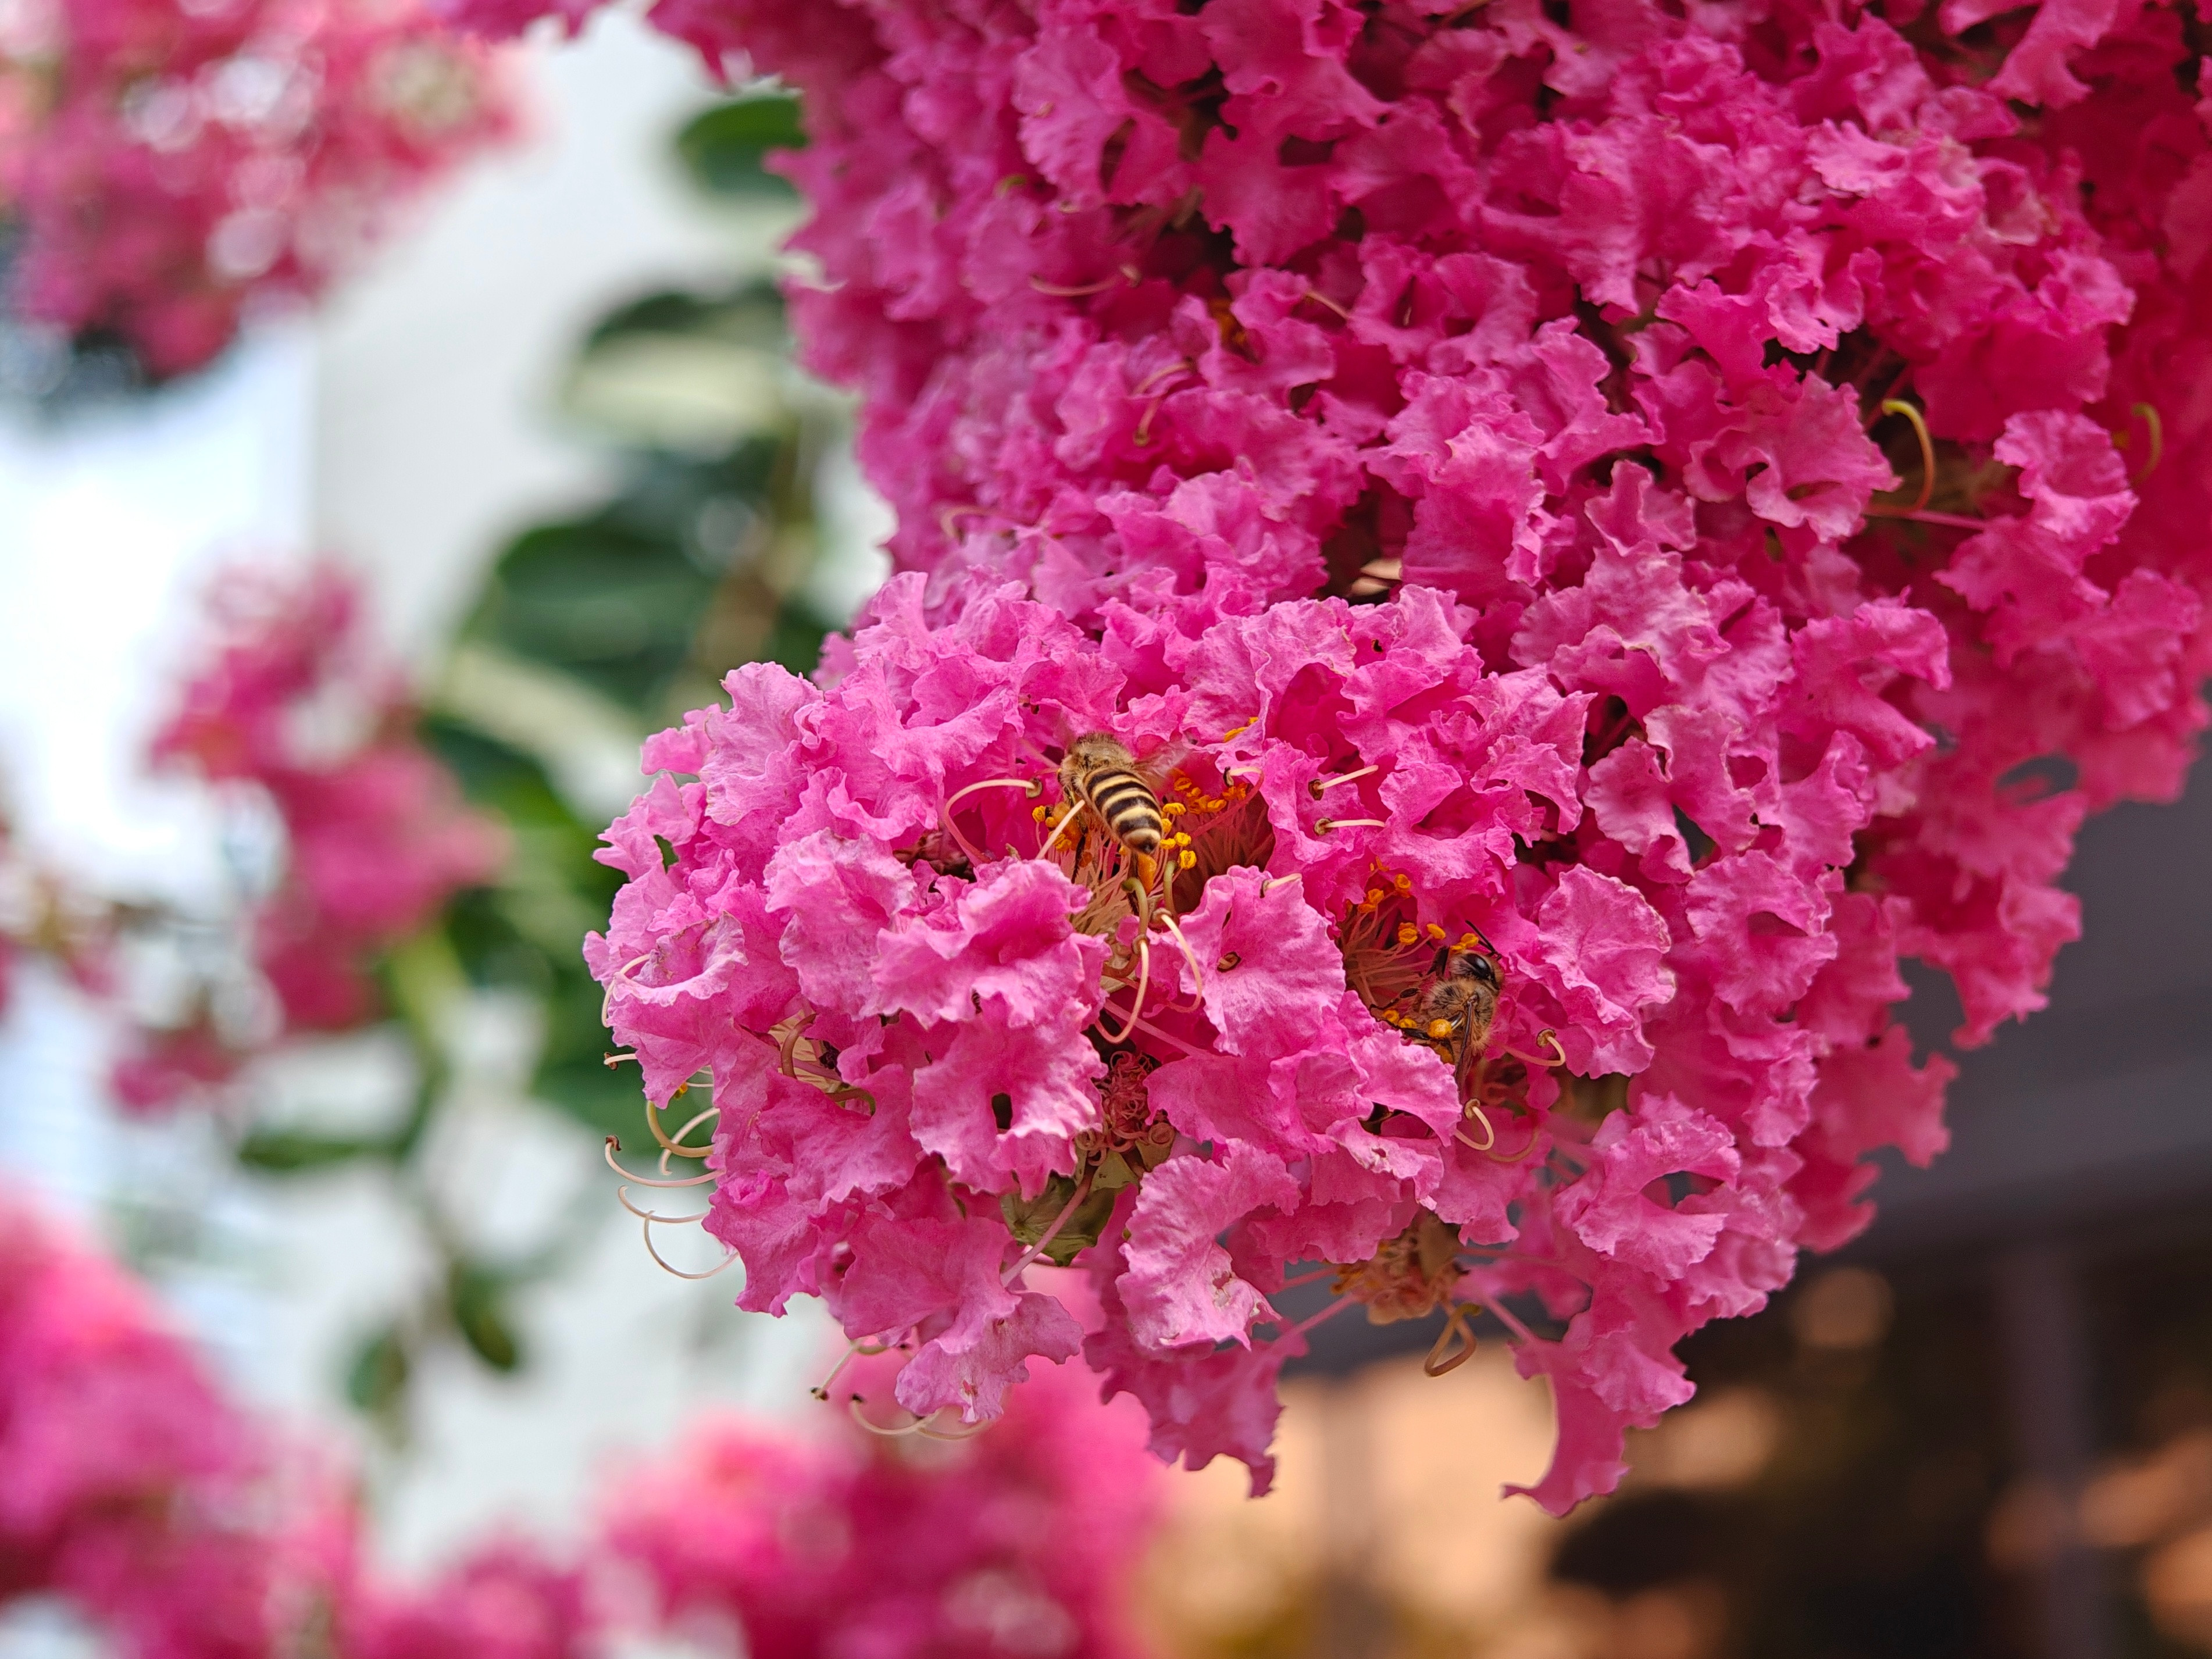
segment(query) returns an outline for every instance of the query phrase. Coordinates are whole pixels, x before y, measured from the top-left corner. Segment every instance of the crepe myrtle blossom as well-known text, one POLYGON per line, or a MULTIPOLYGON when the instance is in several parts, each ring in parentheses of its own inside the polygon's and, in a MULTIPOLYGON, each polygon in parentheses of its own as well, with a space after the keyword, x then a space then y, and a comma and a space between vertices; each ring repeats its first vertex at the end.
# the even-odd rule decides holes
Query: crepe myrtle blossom
POLYGON ((272 1437, 225 1392, 136 1279, 17 1192, 0 1190, 0 1601, 32 1593, 64 1596, 128 1652, 149 1659, 268 1659, 327 1650, 364 1659, 568 1659, 586 1652, 592 1625, 582 1577, 509 1540, 485 1544, 430 1584, 404 1588, 379 1580, 359 1559, 357 1504, 326 1457, 272 1437))
MULTIPOLYGON (((1493 672, 1472 640, 1476 613, 1427 588, 1172 621, 1110 601, 1102 638, 1010 586, 931 627, 920 574, 895 577, 852 641, 834 644, 819 684, 757 664, 728 678, 730 700, 647 744, 659 779, 610 832, 606 857, 630 878, 588 955, 653 1103, 713 1079, 710 1231, 744 1260, 744 1307, 778 1313, 793 1293, 821 1296, 854 1340, 905 1348, 896 1399, 916 1419, 994 1417, 1030 1362, 1076 1353, 1147 1406, 1162 1455, 1244 1457, 1265 1485, 1276 1371, 1300 1341, 1272 1304, 1293 1263, 1330 1263, 1344 1301, 1393 1318, 1480 1304, 1516 1330, 1524 1367, 1554 1376, 1564 1454, 1538 1495, 1559 1507, 1617 1477, 1620 1431, 1688 1396, 1673 1344, 1706 1318, 1757 1307, 1812 1228, 1849 1231, 1852 1159, 1878 1143, 1933 1152, 1942 1063, 1916 1070, 1887 1008, 1898 994, 1892 908, 1844 881, 1853 835, 1875 817, 1878 756, 1907 723, 1875 688, 1945 683, 1940 627, 1897 603, 1797 631, 1741 583, 1696 584, 1658 526, 1648 472, 1628 466, 1594 513, 1593 573, 1637 637, 1656 637, 1634 611, 1671 616, 1675 642, 1632 660, 1683 786, 1737 806, 1693 865, 1664 805, 1668 844, 1604 782, 1640 763, 1636 723, 1618 696, 1561 687, 1548 665, 1493 672), (1066 832, 1054 750, 1103 730, 1156 767, 1170 836, 1153 889, 1095 823, 1066 832), (1480 953, 1504 989, 1463 1098, 1452 1031, 1424 1016, 1455 953, 1480 953), (1088 1267, 1105 1315, 1090 1336, 1024 1270, 1042 1257, 1088 1267), (1698 705, 1726 720, 1726 744, 1691 736, 1698 705)), ((1604 653, 1611 626, 1583 621, 1571 647, 1604 653)), ((1560 606, 1528 624, 1566 632, 1577 613, 1560 606)))
POLYGON ((257 1447, 184 1344, 167 1328, 139 1287, 111 1262, 47 1220, 15 1193, 0 1193, 0 1595, 49 1589, 76 1597, 145 1653, 188 1655, 244 1652, 247 1632, 257 1630, 258 1583, 225 1520, 257 1474, 257 1447))
POLYGON ((894 1659, 959 1655, 984 1659, 1132 1659, 1144 1650, 1127 1628, 1131 1583, 1158 1507, 1157 1472, 1144 1454, 1142 1414, 1097 1403, 1095 1380, 1078 1364, 1042 1368, 989 1434, 960 1433, 954 1445, 915 1427, 890 1398, 891 1366, 878 1359, 856 1361, 840 1376, 835 1432, 810 1438, 730 1419, 704 1420, 684 1434, 680 1455, 625 1475, 604 1523, 607 1554, 642 1570, 660 1623, 675 1631, 736 1624, 753 1659, 821 1659, 860 1652, 894 1659))
POLYGON ((2204 402, 2212 161, 2183 16, 2166 6, 1577 6, 1059 0, 1031 9, 661 0, 659 26, 799 88, 811 143, 781 163, 816 207, 799 239, 828 280, 793 295, 809 362, 863 393, 862 459, 899 509, 898 580, 812 684, 759 668, 646 754, 660 779, 610 836, 630 884, 592 960, 656 1103, 707 1072, 716 1084, 713 1228, 746 1260, 748 1306, 820 1294, 856 1340, 908 1345, 898 1398, 919 1419, 989 1417, 1030 1358, 1072 1353, 1081 1334, 1023 1266, 1081 1254, 1107 1316, 1085 1352, 1151 1409, 1158 1451, 1265 1462, 1275 1371, 1299 1342, 1272 1301, 1303 1262, 1376 1315, 1443 1314, 1446 1364, 1483 1306, 1554 1389, 1560 1452, 1535 1495, 1557 1510, 1618 1480, 1621 1433, 1689 1395, 1673 1344, 1708 1318, 1756 1310, 1795 1261, 1863 1227, 1873 1147, 1940 1152, 1945 1060, 1918 1061, 1891 1014, 1908 956, 1951 974, 1970 1043, 2034 1008, 2079 909, 2057 884, 2087 811, 2178 792, 2203 714, 2212 471, 2204 402), (1059 797, 1058 759, 1097 731, 1157 770, 1174 841, 1152 871, 1059 797), (1480 1053, 1437 1007, 1479 957, 1502 988, 1480 1053))
MULTIPOLYGON (((264 795, 281 820, 286 847, 283 875, 257 905, 252 925, 253 959, 274 994, 285 1031, 344 1030, 375 1015, 380 1001, 370 971, 378 955, 433 919, 457 890, 489 879, 506 856, 502 826, 465 805, 453 775, 416 738, 404 690, 364 651, 356 585, 327 565, 295 575, 238 569, 225 575, 215 595, 215 638, 204 665, 181 689, 178 708, 153 743, 156 763, 187 769, 211 784, 264 795)), ((115 1074, 125 1103, 144 1109, 223 1080, 246 1052, 203 1012, 179 1027, 138 1033, 115 1074)))
POLYGON ((246 0, 218 6, 176 5, 169 0, 30 0, 0 21, 0 234, 9 248, 0 295, 17 319, 76 339, 106 338, 129 345, 155 379, 186 372, 211 360, 233 337, 249 307, 278 296, 311 297, 357 259, 401 200, 510 127, 512 96, 483 46, 449 36, 409 0, 246 0))

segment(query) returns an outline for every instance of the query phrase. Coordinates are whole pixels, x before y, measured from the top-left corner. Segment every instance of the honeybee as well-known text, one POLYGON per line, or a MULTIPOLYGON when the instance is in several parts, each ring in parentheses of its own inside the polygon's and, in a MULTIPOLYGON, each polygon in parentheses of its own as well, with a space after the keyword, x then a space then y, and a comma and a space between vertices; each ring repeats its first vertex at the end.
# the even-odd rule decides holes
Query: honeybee
POLYGON ((1059 770, 1064 797, 1087 808, 1113 841, 1135 858, 1140 884, 1147 890, 1152 885, 1159 852, 1167 835, 1164 818, 1156 790, 1140 771, 1131 750, 1109 733, 1093 732, 1071 741, 1059 770))
POLYGON ((1438 951, 1431 983, 1416 1005, 1413 1032, 1438 1047, 1451 1060, 1460 1097, 1463 1102, 1471 1094, 1474 1071, 1487 1042, 1498 1003, 1500 987, 1498 968, 1487 955, 1475 951, 1455 951, 1448 948, 1438 951))

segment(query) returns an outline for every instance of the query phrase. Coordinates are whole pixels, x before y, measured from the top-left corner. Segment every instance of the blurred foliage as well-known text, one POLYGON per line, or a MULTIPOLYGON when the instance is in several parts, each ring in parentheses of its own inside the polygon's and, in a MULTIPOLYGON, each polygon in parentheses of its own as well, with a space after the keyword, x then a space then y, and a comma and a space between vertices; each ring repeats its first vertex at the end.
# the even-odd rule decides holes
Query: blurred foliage
MULTIPOLYGON (((793 371, 780 295, 757 276, 714 292, 656 292, 617 308, 588 331, 562 383, 562 411, 621 454, 621 483, 608 498, 578 514, 529 526, 498 551, 457 634, 419 732, 471 799, 506 823, 512 851, 495 882, 459 894, 434 926, 392 952, 385 967, 386 999, 410 1037, 420 1075, 417 1097, 404 1124, 384 1136, 331 1137, 275 1127, 249 1133, 238 1149, 244 1164, 270 1175, 313 1171, 354 1161, 386 1162, 444 1265, 423 1301, 361 1336, 345 1379, 348 1399, 397 1438, 405 1433, 408 1390, 427 1344, 456 1341, 492 1370, 511 1373, 528 1362, 510 1307, 514 1291, 556 1270, 576 1231, 605 1209, 596 1200, 526 1261, 492 1263, 471 1255, 443 1222, 416 1164, 448 1098, 443 1011, 473 988, 525 994, 543 1012, 543 1032, 529 1093, 600 1136, 644 1137, 636 1072, 610 1067, 600 993, 580 953, 586 932, 605 926, 621 877, 593 859, 608 803, 575 783, 589 744, 626 746, 715 697, 722 675, 750 659, 811 672, 831 623, 805 593, 823 546, 815 502, 820 463, 845 436, 842 409, 793 371)), ((755 95, 714 107, 684 127, 676 148, 702 189, 720 198, 791 196, 788 187, 760 167, 765 149, 802 143, 792 99, 755 95)))
POLYGON ((763 154, 770 149, 799 149, 805 143, 797 99, 780 93, 747 96, 713 107, 692 119, 678 136, 678 150, 695 180, 704 189, 722 196, 795 195, 789 184, 763 167, 763 154))

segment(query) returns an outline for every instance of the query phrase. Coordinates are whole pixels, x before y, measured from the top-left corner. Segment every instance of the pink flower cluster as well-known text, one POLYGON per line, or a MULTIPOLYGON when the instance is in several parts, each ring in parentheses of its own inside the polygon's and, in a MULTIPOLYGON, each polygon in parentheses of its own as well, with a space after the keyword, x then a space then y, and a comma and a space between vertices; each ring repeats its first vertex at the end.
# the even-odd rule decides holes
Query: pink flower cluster
POLYGON ((104 1259, 66 1239, 11 1194, 0 1197, 0 1592, 55 1589, 96 1607, 142 1653, 184 1657, 250 1653, 258 1632, 260 1584, 252 1556, 228 1518, 243 1504, 258 1469, 252 1440, 182 1345, 164 1329, 137 1286, 104 1259))
MULTIPOLYGON (((607 1623, 617 1562, 640 1568, 654 1592, 648 1625, 678 1626, 710 1615, 740 1624, 757 1659, 817 1659, 865 1653, 884 1659, 1129 1659, 1139 1650, 1125 1626, 1127 1576, 1148 1536, 1155 1494, 1139 1419, 1095 1404, 1077 1372, 1029 1391, 994 1432, 957 1446, 859 1432, 816 1443, 729 1421, 701 1426, 667 1467, 627 1476, 593 1542, 588 1569, 560 1568, 516 1540, 480 1546, 431 1584, 407 1589, 380 1581, 362 1559, 356 1508, 343 1484, 298 1451, 280 1452, 221 1391, 130 1276, 8 1192, 0 1189, 0 1601, 39 1592, 67 1597, 137 1659, 275 1659, 310 1650, 361 1659, 580 1659, 607 1623)), ((863 1423, 896 1415, 878 1385, 889 1376, 863 1363, 841 1393, 863 1423)))
MULTIPOLYGON (((452 774, 412 734, 410 712, 398 685, 362 661, 356 588, 336 570, 322 567, 298 578, 234 572, 216 594, 217 643, 208 664, 184 689, 179 709, 155 740, 155 757, 219 785, 251 786, 266 793, 284 824, 289 859, 282 881, 255 918, 255 954, 290 1030, 341 1030, 368 1018, 379 1004, 370 970, 378 953, 432 921, 456 890, 490 878, 503 860, 507 842, 501 825, 465 805, 452 774)), ((120 1067, 117 1081, 126 1103, 145 1107, 225 1076, 238 1060, 232 1047, 203 1022, 148 1039, 120 1067)))
POLYGON ((300 1459, 295 1469, 222 1392, 133 1279, 10 1192, 0 1192, 0 1600, 40 1592, 67 1597, 139 1659, 271 1659, 323 1643, 356 1659, 575 1659, 586 1629, 581 1580, 508 1545, 481 1551, 428 1589, 406 1592, 372 1582, 357 1564, 354 1511, 337 1485, 300 1459))
MULTIPOLYGON (((863 459, 899 509, 896 579, 811 683, 757 666, 645 754, 660 777, 609 836, 629 884, 591 960, 656 1103, 707 1071, 719 1105, 713 1229, 745 1259, 748 1308, 820 1295, 854 1338, 908 1345, 897 1398, 915 1416, 991 1417, 1031 1360, 1078 1351, 1149 1407, 1162 1455, 1243 1456, 1265 1480, 1276 1370, 1300 1343, 1273 1300, 1300 1263, 1381 1319, 1449 1310, 1442 1358, 1479 1304, 1554 1389, 1560 1442, 1535 1497, 1557 1511, 1619 1480, 1623 1434, 1691 1395, 1674 1345, 1709 1319, 1756 1310, 1796 1260, 1865 1225, 1872 1149, 1937 1153, 1947 1060, 1916 1060, 1893 1011, 1907 956, 1950 973, 1972 1043, 2035 1007, 2078 907, 2057 884, 2087 811, 2177 792, 2201 725, 2212 517, 2212 150, 2182 14, 2166 5, 1804 4, 1049 0, 1033 7, 659 0, 660 27, 799 88, 811 142, 782 163, 817 210, 798 239, 829 280, 793 298, 812 366, 863 391, 863 459), (1128 846, 1055 778, 1070 744, 1103 731, 1151 770, 1164 810, 1159 848, 1128 846), (1081 1251, 1108 1317, 1088 1338, 1024 1267, 1081 1251)), ((513 27, 514 3, 454 7, 513 27)))
POLYGON ((888 1398, 889 1373, 862 1363, 848 1404, 876 1432, 810 1442, 733 1419, 701 1423, 687 1437, 682 1457, 628 1480, 606 1522, 609 1549, 645 1570, 664 1619, 675 1629, 737 1623, 752 1659, 1132 1659, 1142 1650, 1127 1628, 1130 1574, 1149 1533, 1157 1492, 1143 1449, 1142 1423, 1088 1400, 1092 1380, 1076 1368, 1041 1376, 990 1431, 952 1445, 880 1431, 900 1414, 888 1398))
POLYGON ((447 36, 409 0, 232 0, 216 5, 178 5, 172 0, 32 0, 0 22, 0 229, 13 243, 3 297, 12 312, 76 337, 101 333, 128 343, 157 378, 190 371, 217 355, 257 298, 312 295, 353 262, 400 198, 508 128, 508 98, 484 49, 447 36))

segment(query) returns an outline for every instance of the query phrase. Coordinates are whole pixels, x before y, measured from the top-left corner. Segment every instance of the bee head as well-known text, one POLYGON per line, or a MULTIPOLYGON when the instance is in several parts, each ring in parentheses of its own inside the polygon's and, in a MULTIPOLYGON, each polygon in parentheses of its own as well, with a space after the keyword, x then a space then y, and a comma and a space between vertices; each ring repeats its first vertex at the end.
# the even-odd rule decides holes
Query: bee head
POLYGON ((1439 979, 1454 977, 1472 979, 1480 984, 1495 988, 1498 983, 1498 974, 1495 964, 1487 955, 1474 951, 1455 951, 1452 947, 1445 946, 1437 951, 1431 967, 1431 975, 1439 979))

